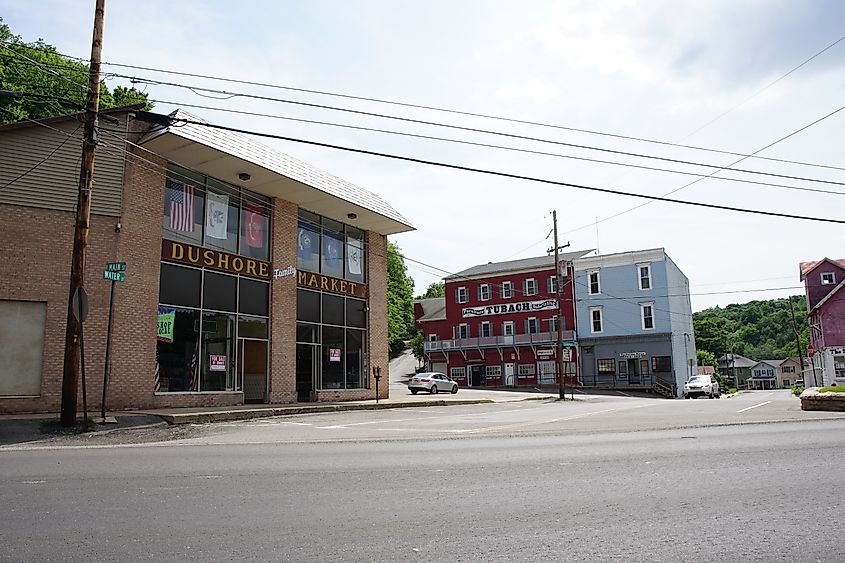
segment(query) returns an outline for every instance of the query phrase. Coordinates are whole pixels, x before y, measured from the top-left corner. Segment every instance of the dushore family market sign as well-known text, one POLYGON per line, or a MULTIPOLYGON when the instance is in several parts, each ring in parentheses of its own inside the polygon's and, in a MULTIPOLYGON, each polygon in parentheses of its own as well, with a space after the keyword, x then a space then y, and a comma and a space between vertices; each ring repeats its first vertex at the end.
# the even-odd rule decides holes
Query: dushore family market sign
POLYGON ((200 247, 186 243, 172 241, 165 239, 162 242, 162 260, 187 264, 199 267, 204 267, 220 271, 239 274, 261 279, 271 279, 272 273, 270 263, 252 258, 200 247))

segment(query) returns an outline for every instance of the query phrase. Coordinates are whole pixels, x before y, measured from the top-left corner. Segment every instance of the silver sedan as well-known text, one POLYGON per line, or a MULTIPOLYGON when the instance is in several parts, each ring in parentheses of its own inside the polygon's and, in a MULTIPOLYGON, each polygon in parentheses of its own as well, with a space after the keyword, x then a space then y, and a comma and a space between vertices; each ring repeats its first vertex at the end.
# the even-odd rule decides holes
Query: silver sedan
POLYGON ((420 391, 427 391, 433 394, 440 392, 450 392, 454 394, 458 392, 458 384, 445 374, 437 372, 424 372, 416 374, 409 382, 408 386, 412 394, 416 394, 420 391))

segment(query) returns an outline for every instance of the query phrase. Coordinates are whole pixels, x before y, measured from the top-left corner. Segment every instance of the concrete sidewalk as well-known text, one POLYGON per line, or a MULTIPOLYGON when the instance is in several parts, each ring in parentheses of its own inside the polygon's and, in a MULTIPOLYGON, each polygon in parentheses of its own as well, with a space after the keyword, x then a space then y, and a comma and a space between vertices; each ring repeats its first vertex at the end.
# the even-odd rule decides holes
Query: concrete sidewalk
POLYGON ((423 407, 482 404, 523 401, 528 400, 548 400, 557 398, 547 394, 521 394, 501 394, 497 397, 458 398, 453 396, 429 395, 411 398, 392 398, 388 399, 329 403, 306 403, 267 405, 248 405, 208 408, 187 408, 134 411, 135 414, 158 417, 170 424, 205 423, 315 413, 423 407))
MULTIPOLYGON (((209 423, 314 413, 459 405, 484 404, 530 400, 548 400, 557 398, 548 394, 530 393, 472 392, 473 397, 467 398, 450 395, 434 395, 412 396, 375 400, 328 403, 264 404, 198 408, 179 408, 108 412, 108 417, 113 417, 117 422, 110 424, 89 423, 89 433, 104 433, 124 429, 168 424, 173 425, 197 423, 209 423)), ((63 435, 81 434, 82 416, 80 411, 76 428, 64 428, 59 424, 59 413, 25 414, 10 414, 0 415, 0 445, 25 443, 63 435)), ((99 418, 99 413, 89 412, 89 419, 99 418)))

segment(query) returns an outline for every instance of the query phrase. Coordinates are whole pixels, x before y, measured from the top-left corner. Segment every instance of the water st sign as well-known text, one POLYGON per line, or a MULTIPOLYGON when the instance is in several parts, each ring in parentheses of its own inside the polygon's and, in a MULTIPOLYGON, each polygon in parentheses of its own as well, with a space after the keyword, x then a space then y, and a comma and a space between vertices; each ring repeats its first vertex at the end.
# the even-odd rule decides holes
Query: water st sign
POLYGON ((103 273, 103 279, 108 280, 115 282, 125 282, 125 272, 118 272, 105 270, 103 273))

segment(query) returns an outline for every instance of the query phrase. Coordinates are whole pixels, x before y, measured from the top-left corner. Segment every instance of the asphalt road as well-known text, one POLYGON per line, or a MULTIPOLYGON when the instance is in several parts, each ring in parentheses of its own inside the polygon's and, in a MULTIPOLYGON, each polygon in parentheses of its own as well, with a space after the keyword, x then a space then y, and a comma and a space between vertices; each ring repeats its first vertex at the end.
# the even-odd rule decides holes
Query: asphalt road
POLYGON ((69 441, 0 448, 1 560, 44 561, 182 560, 385 561, 546 561, 550 560, 687 561, 842 561, 845 557, 839 535, 843 495, 837 485, 845 480, 845 420, 832 413, 803 413, 788 394, 763 392, 716 400, 674 401, 628 397, 597 397, 575 402, 548 401, 339 413, 196 427, 176 440, 143 444, 69 441))

